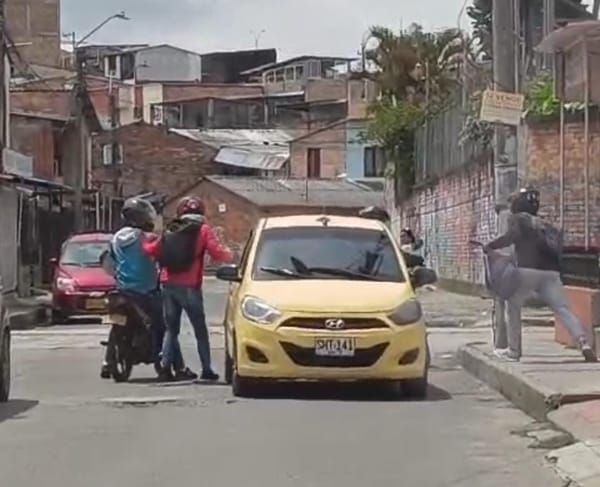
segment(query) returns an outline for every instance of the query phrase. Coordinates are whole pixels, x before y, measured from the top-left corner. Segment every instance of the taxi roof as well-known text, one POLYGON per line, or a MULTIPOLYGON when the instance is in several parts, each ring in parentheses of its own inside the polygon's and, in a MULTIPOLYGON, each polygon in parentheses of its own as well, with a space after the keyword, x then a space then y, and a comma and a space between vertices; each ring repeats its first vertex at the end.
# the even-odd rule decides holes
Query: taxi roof
POLYGON ((325 214, 305 214, 302 215, 271 217, 264 218, 264 229, 278 228, 305 227, 324 226, 324 220, 328 219, 327 226, 331 227, 356 228, 378 230, 385 228, 385 225, 381 222, 376 220, 363 218, 356 216, 341 216, 325 214))

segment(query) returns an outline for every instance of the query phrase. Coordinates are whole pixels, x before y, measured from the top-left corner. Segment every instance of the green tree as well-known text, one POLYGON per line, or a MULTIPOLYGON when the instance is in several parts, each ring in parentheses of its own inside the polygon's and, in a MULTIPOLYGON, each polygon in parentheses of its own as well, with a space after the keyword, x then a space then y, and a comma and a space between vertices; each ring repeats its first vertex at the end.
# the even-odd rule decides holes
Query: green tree
POLYGON ((427 119, 445 108, 451 95, 459 83, 460 65, 467 61, 465 53, 471 53, 471 42, 458 29, 449 29, 438 32, 428 32, 423 30, 421 26, 414 24, 397 34, 385 27, 372 27, 371 36, 376 42, 376 46, 367 53, 369 59, 376 67, 375 78, 381 87, 382 95, 378 101, 371 106, 372 120, 368 127, 365 138, 376 141, 385 149, 389 163, 388 176, 393 170, 396 177, 401 178, 406 187, 414 183, 414 140, 415 132, 427 119))

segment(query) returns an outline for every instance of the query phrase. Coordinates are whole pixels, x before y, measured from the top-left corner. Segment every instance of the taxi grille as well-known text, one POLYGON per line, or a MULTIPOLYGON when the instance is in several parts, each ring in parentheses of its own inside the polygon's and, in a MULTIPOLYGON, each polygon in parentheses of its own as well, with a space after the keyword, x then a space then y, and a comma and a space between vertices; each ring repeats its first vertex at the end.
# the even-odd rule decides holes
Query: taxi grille
MULTIPOLYGON (((343 330, 355 330, 378 329, 386 329, 390 327, 384 322, 378 319, 366 318, 342 318, 344 323, 343 330)), ((285 321, 279 327, 322 330, 328 329, 325 325, 326 321, 332 319, 331 317, 315 318, 292 318, 285 321)))
POLYGON ((373 347, 362 349, 356 349, 354 357, 329 357, 317 356, 313 348, 300 347, 294 344, 287 342, 281 342, 281 345, 291 360, 297 365, 305 367, 333 367, 340 368, 369 367, 374 365, 380 358, 388 347, 388 343, 379 344, 373 347))

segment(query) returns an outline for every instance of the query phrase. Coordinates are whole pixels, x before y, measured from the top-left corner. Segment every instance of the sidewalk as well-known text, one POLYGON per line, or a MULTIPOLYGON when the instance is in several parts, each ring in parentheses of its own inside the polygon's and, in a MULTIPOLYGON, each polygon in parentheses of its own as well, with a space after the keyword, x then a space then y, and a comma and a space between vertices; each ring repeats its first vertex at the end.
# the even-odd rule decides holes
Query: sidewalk
POLYGON ((569 433, 577 443, 550 453, 547 457, 565 478, 582 487, 600 486, 600 364, 584 364, 579 351, 568 349, 554 342, 553 328, 526 328, 524 332, 524 356, 520 363, 504 363, 493 357, 490 343, 473 343, 459 348, 458 355, 462 366, 469 372, 501 393, 521 409, 539 421, 548 421, 560 430, 569 433))
POLYGON ((35 296, 26 298, 22 298, 14 295, 7 295, 3 297, 3 303, 7 310, 9 322, 12 330, 21 330, 33 328, 40 326, 45 326, 49 324, 49 312, 51 297, 47 294, 35 296))

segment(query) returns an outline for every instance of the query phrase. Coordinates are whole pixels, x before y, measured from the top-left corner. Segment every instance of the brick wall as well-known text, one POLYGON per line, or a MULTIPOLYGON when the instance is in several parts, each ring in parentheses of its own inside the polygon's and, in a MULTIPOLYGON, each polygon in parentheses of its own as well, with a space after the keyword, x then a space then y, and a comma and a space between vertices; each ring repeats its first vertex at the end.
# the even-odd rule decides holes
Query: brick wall
POLYGON ((11 36, 12 41, 17 45, 21 44, 18 48, 19 52, 26 62, 52 66, 56 66, 60 64, 61 57, 60 0, 6 0, 6 9, 7 28, 11 36))
POLYGON ((385 197, 392 214, 394 234, 398 235, 401 228, 409 226, 424 240, 424 252, 427 264, 433 268, 441 279, 472 284, 483 284, 483 269, 481 253, 470 248, 468 244, 469 240, 489 241, 495 234, 496 218, 493 195, 493 169, 491 163, 469 165, 461 171, 444 177, 434 184, 420 189, 415 189, 413 194, 399 209, 394 206, 392 185, 388 184, 385 197))
POLYGON ((33 176, 36 177, 51 180, 60 174, 55 174, 54 168, 55 160, 55 146, 54 139, 55 135, 52 121, 36 118, 11 115, 10 126, 11 148, 33 158, 33 176))
POLYGON ((290 144, 290 169, 291 177, 300 178, 306 177, 307 173, 307 167, 308 149, 314 148, 321 150, 321 178, 334 178, 345 172, 346 148, 346 123, 338 123, 328 128, 320 130, 311 135, 302 138, 290 144))
POLYGON ((71 115, 73 104, 73 96, 71 91, 56 91, 50 92, 42 89, 39 91, 34 90, 28 91, 11 91, 10 96, 10 105, 11 111, 52 115, 67 118, 71 115))
MULTIPOLYGON (((168 132, 163 128, 140 123, 121 127, 117 132, 117 139, 123 148, 123 164, 120 168, 122 174, 120 179, 125 197, 147 191, 155 191, 168 197, 178 194, 205 174, 214 174, 220 172, 212 162, 215 151, 201 144, 168 132)), ((92 145, 93 179, 94 186, 112 193, 112 175, 111 168, 103 165, 102 145, 112 143, 111 133, 104 133, 95 137, 92 145)))
MULTIPOLYGON (((527 163, 525 170, 526 182, 537 187, 541 193, 541 213, 558 224, 560 220, 560 135, 558 121, 543 123, 530 123, 528 128, 527 163)), ((584 138, 584 127, 581 119, 568 120, 565 129, 565 155, 564 172, 565 176, 564 193, 564 222, 566 245, 585 246, 585 216, 584 153, 585 149, 584 138)), ((596 247, 600 246, 600 169, 598 162, 600 155, 600 121, 598 114, 594 114, 590 123, 589 182, 589 221, 590 245, 596 247)))

